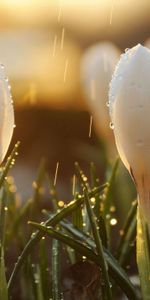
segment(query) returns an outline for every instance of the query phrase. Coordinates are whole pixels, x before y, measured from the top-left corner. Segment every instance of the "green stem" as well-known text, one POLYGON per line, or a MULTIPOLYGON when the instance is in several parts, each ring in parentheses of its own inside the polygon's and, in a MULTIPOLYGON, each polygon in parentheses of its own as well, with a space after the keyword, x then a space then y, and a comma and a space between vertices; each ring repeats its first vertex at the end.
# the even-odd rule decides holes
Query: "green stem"
POLYGON ((148 228, 147 224, 143 215, 140 207, 138 207, 137 220, 137 262, 139 271, 139 275, 140 277, 143 300, 149 300, 150 298, 150 247, 149 243, 150 235, 150 228, 148 228))

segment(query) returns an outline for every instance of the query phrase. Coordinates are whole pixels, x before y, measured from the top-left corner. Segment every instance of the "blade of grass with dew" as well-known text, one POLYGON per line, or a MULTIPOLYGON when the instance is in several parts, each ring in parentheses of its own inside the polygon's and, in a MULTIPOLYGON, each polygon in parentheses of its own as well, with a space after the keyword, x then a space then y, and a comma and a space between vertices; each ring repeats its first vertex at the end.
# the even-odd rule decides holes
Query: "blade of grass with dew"
MULTIPOLYGON (((89 193, 91 190, 90 185, 88 181, 88 179, 85 175, 78 162, 75 163, 75 167, 77 174, 77 175, 81 184, 81 190, 85 185, 89 193)), ((90 227, 89 220, 87 214, 86 206, 83 204, 82 212, 83 224, 84 230, 85 232, 89 232, 90 231, 90 227)))
POLYGON ((4 253, 3 249, 1 246, 0 253, 0 299, 4 300, 8 300, 8 292, 6 279, 5 268, 4 253))
MULTIPOLYGON (((81 204, 74 212, 73 210, 72 217, 72 222, 75 227, 81 230, 83 230, 84 221, 83 220, 83 216, 82 211, 83 213, 83 208, 81 204)), ((72 181, 72 194, 75 200, 76 198, 76 201, 80 190, 79 181, 75 174, 74 175, 72 181)), ((74 263, 82 260, 82 256, 77 252, 76 252, 72 249, 70 249, 74 251, 74 255, 72 263, 74 263)))
POLYGON ((53 205, 54 211, 56 212, 58 208, 58 198, 56 188, 53 183, 49 175, 50 174, 46 174, 47 176, 48 182, 50 189, 49 187, 49 192, 51 196, 51 200, 53 205))
POLYGON ((10 169, 14 163, 14 158, 15 160, 16 155, 18 155, 17 150, 18 152, 18 148, 20 144, 20 142, 17 142, 14 147, 9 157, 8 158, 6 163, 0 175, 0 190, 2 186, 8 173, 10 169))
MULTIPOLYGON (((94 207, 93 209, 94 213, 97 218, 98 222, 99 232, 102 242, 102 243, 107 249, 107 233, 104 219, 101 213, 100 209, 100 205, 102 200, 100 196, 98 195, 96 195, 94 199, 93 197, 91 200, 92 204, 93 203, 94 207), (92 199, 95 201, 92 202, 92 200, 92 199)), ((96 168, 94 164, 95 163, 91 163, 90 165, 91 183, 91 187, 93 188, 98 186, 99 185, 99 181, 98 177, 96 173, 96 168)))
MULTIPOLYGON (((99 258, 97 254, 90 248, 92 247, 87 247, 87 245, 68 236, 54 230, 50 227, 45 226, 34 222, 30 222, 31 225, 38 229, 42 231, 42 235, 44 234, 48 235, 52 238, 53 238, 57 239, 63 243, 68 245, 81 253, 81 255, 85 256, 86 257, 90 260, 94 262, 98 265, 99 265, 99 258)), ((110 274, 115 281, 117 282, 120 287, 128 297, 128 299, 133 300, 138 300, 138 298, 136 294, 136 291, 133 286, 125 272, 119 265, 112 255, 106 250, 105 251, 105 256, 108 264, 110 268, 110 274)))
POLYGON ((90 170, 91 184, 91 188, 92 188, 96 187, 100 185, 99 179, 96 172, 96 168, 94 163, 92 161, 90 164, 90 170))
POLYGON ((58 240, 54 239, 53 238, 52 245, 52 277, 51 275, 52 281, 52 299, 55 300, 60 300, 62 299, 61 295, 60 280, 60 242, 58 240))
POLYGON ((75 167, 77 174, 78 177, 81 182, 81 183, 84 187, 86 184, 86 187, 89 193, 90 189, 91 191, 90 186, 88 180, 88 179, 85 175, 78 162, 75 162, 75 167))
MULTIPOLYGON (((12 286, 13 286, 17 275, 24 262, 25 262, 28 256, 32 251, 32 249, 39 241, 42 237, 42 233, 39 231, 35 233, 34 233, 29 240, 18 259, 15 265, 8 282, 8 289, 11 290, 12 286)), ((52 218, 50 217, 45 223, 46 225, 53 226, 57 225, 61 220, 69 215, 80 205, 84 202, 84 195, 79 195, 78 198, 78 200, 74 200, 72 201, 58 213, 55 214, 52 218)), ((94 197, 97 193, 101 193, 107 185, 108 184, 104 184, 99 187, 94 189, 89 193, 89 197, 94 197)))
POLYGON ((107 264, 105 260, 101 239, 99 233, 97 221, 93 211, 91 207, 90 200, 86 188, 85 191, 85 200, 87 211, 91 226, 92 231, 96 246, 97 252, 99 258, 99 262, 101 273, 101 281, 102 281, 104 286, 103 286, 102 290, 104 297, 104 299, 109 300, 113 299, 112 298, 112 294, 110 285, 109 278, 107 270, 107 264))
POLYGON ((50 275, 49 271, 47 255, 46 248, 46 244, 45 237, 42 237, 42 239, 40 241, 39 261, 40 274, 42 290, 43 295, 44 299, 45 300, 49 300, 50 296, 50 280, 49 282, 50 275))
MULTIPOLYGON (((82 210, 82 206, 79 206, 74 212, 73 210, 72 217, 72 222, 74 226, 82 230, 83 230, 83 221, 82 210)), ((72 195, 75 200, 77 200, 79 193, 80 188, 79 187, 79 183, 77 183, 77 179, 74 174, 73 181, 73 184, 72 195), (76 178, 76 184, 74 181, 75 179, 74 178, 76 178)))
POLYGON ((111 171, 110 177, 108 181, 108 186, 104 192, 103 197, 104 197, 103 206, 102 215, 105 220, 106 227, 107 233, 107 244, 110 249, 111 247, 111 229, 112 229, 110 225, 110 217, 111 217, 110 213, 110 209, 113 203, 113 197, 114 182, 116 177, 116 173, 118 169, 120 159, 118 157, 111 171))
MULTIPOLYGON (((77 228, 80 230, 83 230, 83 224, 84 226, 83 222, 82 207, 82 205, 80 205, 72 214, 72 224, 77 228)), ((74 261, 71 263, 74 263, 78 261, 81 261, 82 260, 82 256, 77 252, 74 252, 74 261)), ((76 193, 75 198, 76 200, 77 195, 76 193)))
MULTIPOLYGON (((91 183, 91 187, 93 188, 98 186, 99 184, 99 180, 96 173, 96 168, 94 164, 95 163, 91 163, 90 165, 90 169, 91 183)), ((96 195, 94 199, 93 197, 94 212, 97 218, 101 217, 100 216, 100 205, 102 200, 100 196, 99 198, 99 195, 96 195)), ((92 202, 92 199, 91 200, 92 202)))
MULTIPOLYGON (((51 199, 53 206, 54 211, 57 212, 59 212, 57 211, 63 208, 60 208, 57 194, 56 187, 52 181, 49 175, 47 174, 48 181, 50 186, 50 191, 51 199)), ((69 248, 71 247, 66 246, 66 251, 68 255, 70 262, 73 263, 75 262, 75 255, 74 251, 70 251, 73 250, 69 248)))

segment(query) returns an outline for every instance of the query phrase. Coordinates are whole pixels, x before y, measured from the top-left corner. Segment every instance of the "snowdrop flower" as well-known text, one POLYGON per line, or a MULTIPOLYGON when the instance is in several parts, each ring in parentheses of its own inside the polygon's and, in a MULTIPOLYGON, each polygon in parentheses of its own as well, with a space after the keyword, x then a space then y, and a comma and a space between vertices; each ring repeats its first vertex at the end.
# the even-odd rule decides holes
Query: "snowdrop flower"
POLYGON ((109 115, 108 110, 106 104, 108 101, 108 95, 109 83, 111 79, 115 66, 119 58, 120 52, 116 46, 109 42, 99 43, 94 45, 88 49, 83 56, 81 63, 81 78, 83 90, 88 103, 89 108, 94 120, 96 128, 98 135, 102 136, 105 138, 112 136, 112 133, 108 126, 109 122, 109 115))
POLYGON ((2 162, 5 156, 7 151, 12 137, 14 126, 14 112, 13 108, 12 99, 10 92, 10 86, 7 78, 5 75, 4 71, 4 67, 1 63, 0 66, 0 163, 2 162))
POLYGON ((110 112, 112 123, 112 127, 114 127, 114 132, 117 148, 121 158, 124 164, 134 179, 139 196, 139 206, 146 221, 149 222, 150 212, 150 50, 138 44, 138 45, 128 50, 122 55, 118 64, 116 67, 110 86, 109 96, 110 108, 110 112))

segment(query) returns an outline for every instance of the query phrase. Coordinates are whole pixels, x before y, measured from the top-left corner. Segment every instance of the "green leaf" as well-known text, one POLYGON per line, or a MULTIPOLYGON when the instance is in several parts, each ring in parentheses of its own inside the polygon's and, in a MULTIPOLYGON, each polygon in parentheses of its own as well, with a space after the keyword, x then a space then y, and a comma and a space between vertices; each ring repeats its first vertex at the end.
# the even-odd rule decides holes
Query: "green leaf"
MULTIPOLYGON (((26 245, 18 259, 16 264, 15 265, 9 280, 8 285, 8 286, 9 291, 12 287, 14 283, 18 272, 26 260, 28 256, 32 251, 32 249, 38 242, 42 237, 42 233, 39 231, 33 234, 32 234, 31 238, 26 245)), ((78 200, 74 200, 72 201, 58 213, 55 214, 51 219, 51 217, 44 223, 47 225, 53 226, 57 225, 60 221, 71 213, 80 205, 84 202, 84 195, 79 195, 78 198, 78 200)), ((108 184, 103 184, 103 185, 99 187, 94 189, 89 193, 89 197, 92 197, 101 192, 107 185, 108 184)))
POLYGON ((19 145, 20 145, 20 142, 17 142, 14 147, 14 148, 11 153, 7 160, 7 161, 0 175, 0 190, 2 186, 8 173, 10 169, 14 163, 15 156, 19 153, 17 153, 19 145))
POLYGON ((108 187, 106 189, 105 194, 104 209, 103 213, 105 217, 108 213, 109 215, 110 208, 112 204, 112 193, 114 185, 114 181, 116 176, 116 173, 118 169, 120 159, 118 158, 115 163, 111 172, 110 179, 109 177, 108 183, 108 187))
MULTIPOLYGON (((48 234, 50 237, 55 238, 64 243, 68 245, 77 251, 82 255, 87 257, 90 260, 94 262, 99 265, 99 258, 97 254, 93 251, 92 247, 92 243, 94 243, 93 245, 95 248, 95 243, 89 238, 88 242, 91 241, 89 245, 86 244, 86 240, 85 243, 84 243, 74 239, 67 235, 65 235, 52 229, 51 227, 47 227, 34 222, 30 222, 30 224, 42 231, 42 233, 48 234)), ((104 255, 109 267, 109 272, 112 277, 118 284, 128 297, 131 300, 137 300, 138 298, 135 290, 127 275, 124 270, 120 267, 118 263, 112 255, 105 249, 104 250, 104 255)))
POLYGON ((4 300, 8 300, 8 295, 7 284, 6 280, 5 267, 4 257, 3 248, 1 248, 0 264, 0 299, 4 300))
POLYGON ((5 239, 6 227, 5 229, 6 217, 7 209, 8 209, 6 205, 7 205, 6 200, 7 202, 7 197, 5 188, 4 186, 1 190, 2 194, 1 193, 0 214, 0 242, 2 249, 4 249, 5 239))
POLYGON ((117 250, 117 254, 116 256, 120 263, 120 265, 124 265, 124 264, 128 258, 129 252, 129 245, 135 240, 136 236, 136 220, 137 204, 137 200, 133 201, 131 207, 129 211, 123 228, 121 231, 121 236, 117 250))
POLYGON ((40 275, 40 269, 38 265, 37 264, 36 273, 34 274, 36 286, 37 292, 37 300, 45 300, 43 296, 42 288, 41 275, 40 277, 41 273, 40 275))
POLYGON ((62 299, 61 295, 60 280, 60 242, 58 240, 54 239, 53 238, 52 245, 52 297, 53 295, 52 299, 55 300, 60 300, 62 299))
POLYGON ((49 300, 50 296, 50 283, 49 279, 50 275, 48 264, 47 253, 46 248, 46 244, 45 237, 44 237, 40 240, 40 244, 39 261, 40 274, 41 282, 41 286, 44 299, 45 300, 49 300))
POLYGON ((99 234, 99 230, 96 218, 90 204, 90 200, 86 188, 85 190, 85 200, 87 211, 91 226, 94 239, 95 240, 96 248, 99 260, 99 264, 101 269, 101 274, 102 278, 101 279, 103 282, 104 287, 103 289, 104 299, 109 300, 113 299, 112 298, 112 295, 110 285, 109 278, 107 270, 107 265, 104 256, 102 244, 101 239, 99 234))

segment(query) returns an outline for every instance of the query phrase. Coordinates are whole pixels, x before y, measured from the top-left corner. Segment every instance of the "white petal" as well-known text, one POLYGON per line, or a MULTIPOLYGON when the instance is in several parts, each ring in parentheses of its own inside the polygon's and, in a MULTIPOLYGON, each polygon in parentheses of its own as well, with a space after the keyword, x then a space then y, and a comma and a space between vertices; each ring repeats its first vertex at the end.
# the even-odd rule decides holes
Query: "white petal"
POLYGON ((109 96, 110 102, 110 110, 112 121, 114 125, 114 131, 117 147, 120 155, 125 165, 129 170, 131 167, 135 177, 143 175, 150 176, 150 51, 146 48, 138 44, 137 46, 127 51, 121 58, 116 70, 115 71, 114 76, 110 85, 110 92, 109 96), (117 76, 121 76, 120 80, 117 76))
POLYGON ((5 75, 4 72, 4 68, 2 64, 0 66, 0 163, 2 162, 5 156, 7 151, 12 137, 14 126, 14 112, 12 102, 12 98, 10 92, 10 88, 8 80, 5 75))

